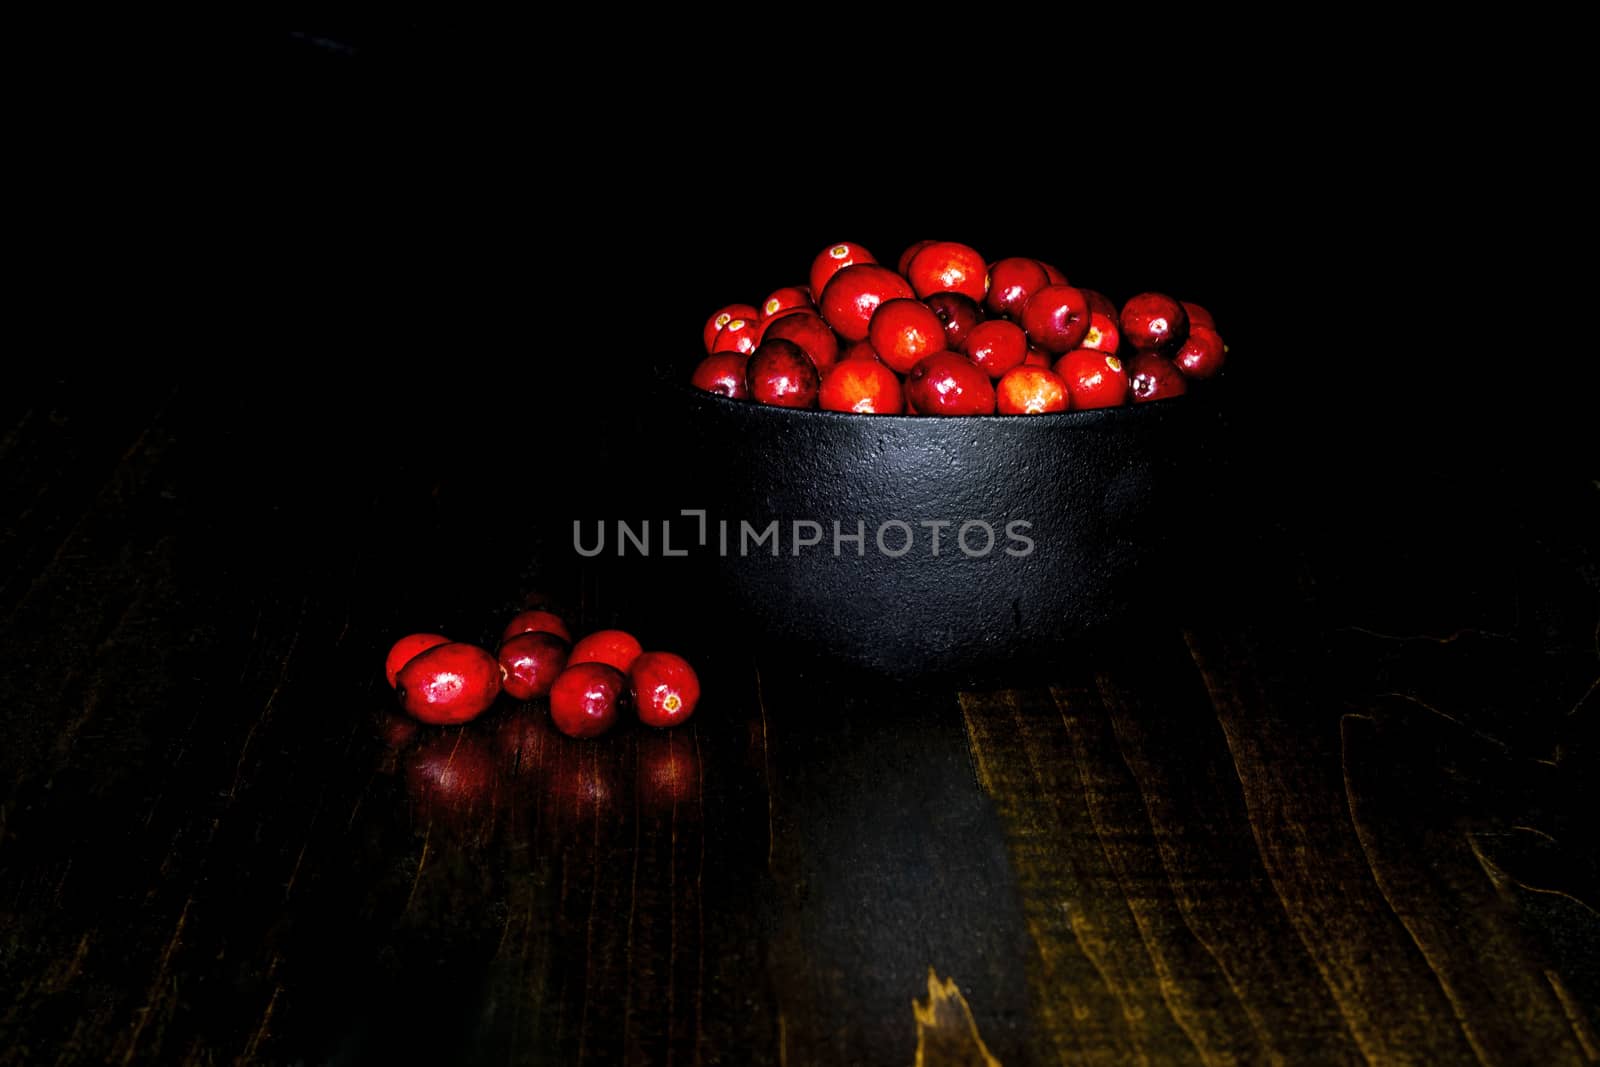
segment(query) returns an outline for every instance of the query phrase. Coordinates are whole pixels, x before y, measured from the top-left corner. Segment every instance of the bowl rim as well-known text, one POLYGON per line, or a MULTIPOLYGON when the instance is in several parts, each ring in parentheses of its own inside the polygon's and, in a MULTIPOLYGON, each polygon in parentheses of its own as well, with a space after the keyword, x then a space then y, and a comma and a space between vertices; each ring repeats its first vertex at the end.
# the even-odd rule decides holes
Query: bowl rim
POLYGON ((1110 420, 1149 417, 1141 413, 1170 411, 1186 402, 1193 404, 1214 397, 1223 378, 1188 382, 1189 391, 1181 396, 1137 403, 1129 402, 1118 406, 1035 414, 998 414, 946 416, 918 414, 884 414, 828 411, 817 408, 791 408, 732 398, 697 388, 687 383, 658 376, 658 385, 689 399, 707 403, 731 412, 742 410, 757 413, 767 413, 774 417, 871 424, 886 420, 920 424, 953 426, 1002 423, 1010 425, 1024 422, 1043 426, 1098 423, 1110 420))

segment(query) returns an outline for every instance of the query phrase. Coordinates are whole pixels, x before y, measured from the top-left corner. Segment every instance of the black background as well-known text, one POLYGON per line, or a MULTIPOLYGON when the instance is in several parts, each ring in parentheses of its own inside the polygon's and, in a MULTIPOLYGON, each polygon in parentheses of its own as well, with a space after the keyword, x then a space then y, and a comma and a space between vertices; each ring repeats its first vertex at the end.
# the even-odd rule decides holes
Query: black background
POLYGON ((260 369, 249 390, 221 389, 215 433, 262 496, 302 497, 321 486, 336 510, 349 487, 407 455, 478 483, 462 513, 522 522, 532 484, 539 516, 615 514, 630 494, 628 457, 665 429, 651 419, 646 370, 665 348, 692 366, 702 322, 713 308, 803 281, 815 251, 840 238, 861 241, 890 263, 908 243, 929 236, 967 241, 988 256, 1035 254, 1116 300, 1149 288, 1211 307, 1235 353, 1230 377, 1255 430, 1253 463, 1281 513, 1300 511, 1336 545, 1401 537, 1434 496, 1459 507, 1537 507, 1546 485, 1586 477, 1590 462, 1582 310, 1569 282, 1538 250, 1569 239, 1573 217, 1558 118, 1561 88, 1530 77, 1466 67, 1419 93, 1385 85, 1393 55, 1329 60, 1196 42, 1172 62, 1085 70, 1016 55, 1013 69, 952 60, 724 39, 703 58, 607 48, 562 65, 549 38, 412 29, 309 33, 251 42, 261 77, 237 175, 252 192, 229 203, 222 237, 253 266, 239 292, 250 312, 218 322, 217 344, 260 369))
POLYGON ((479 419, 474 403, 568 419, 573 436, 632 392, 644 354, 690 343, 712 308, 803 281, 815 251, 839 238, 862 241, 890 263, 907 244, 930 235, 971 243, 987 255, 1036 254, 1117 300, 1151 288, 1211 306, 1235 350, 1237 373, 1309 446, 1357 463, 1421 445, 1476 453, 1577 441, 1553 415, 1582 397, 1581 314, 1547 250, 1569 241, 1575 222, 1557 86, 1486 69, 1441 76, 1429 92, 1390 91, 1382 54, 1331 70, 1312 56, 1242 51, 1196 40, 1189 64, 1046 67, 1019 50, 1013 71, 874 52, 780 53, 777 41, 724 46, 740 58, 583 51, 573 67, 552 62, 557 44, 536 34, 479 35, 413 27, 376 32, 312 32, 257 43, 261 90, 241 129, 250 153, 235 173, 252 192, 229 205, 228 228, 265 267, 258 320, 240 325, 280 346, 278 358, 324 376, 394 349, 438 356, 460 387, 461 404, 409 410, 404 383, 376 377, 328 383, 332 404, 392 395, 394 423, 410 431, 479 419), (471 400, 473 381, 497 383, 471 400))
POLYGON ((854 38, 708 30, 703 54, 655 46, 641 24, 623 36, 519 27, 491 33, 410 24, 382 29, 224 34, 121 54, 78 123, 54 123, 41 169, 72 206, 37 214, 52 237, 33 277, 48 288, 61 355, 29 362, 4 403, 18 411, 44 389, 114 412, 147 395, 169 405, 183 428, 186 507, 199 524, 183 555, 197 585, 319 559, 319 531, 368 507, 384 484, 415 476, 450 487, 426 531, 396 514, 391 552, 426 577, 395 575, 395 591, 466 568, 508 592, 571 560, 544 551, 571 516, 622 516, 640 492, 630 461, 671 428, 652 416, 649 367, 665 353, 689 370, 709 311, 803 281, 816 250, 843 238, 863 242, 886 262, 923 237, 963 240, 989 256, 1036 255, 1117 300, 1150 288, 1208 305, 1233 349, 1229 376, 1266 522, 1316 539, 1354 574, 1401 548, 1442 575, 1473 562, 1467 527, 1482 512, 1533 514, 1593 476, 1590 303, 1572 263, 1582 214, 1563 67, 1515 71, 1465 53, 1426 66, 1399 41, 1319 56, 1167 31, 1161 51, 1137 57, 1123 43, 1087 62, 1068 41, 989 46, 854 38))

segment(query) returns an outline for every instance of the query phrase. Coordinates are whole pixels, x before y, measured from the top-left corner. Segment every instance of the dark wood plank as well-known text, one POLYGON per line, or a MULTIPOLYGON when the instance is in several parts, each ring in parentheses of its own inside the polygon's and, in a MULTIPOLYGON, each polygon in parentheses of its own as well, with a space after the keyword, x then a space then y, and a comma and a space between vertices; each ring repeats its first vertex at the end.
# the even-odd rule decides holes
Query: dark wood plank
MULTIPOLYGON (((1096 690, 1105 704, 1121 758, 1137 784, 1160 857, 1185 923, 1213 957, 1269 1054, 1334 1063, 1359 1057, 1349 1027, 1298 934, 1264 866, 1228 745, 1197 677, 1174 667, 1171 673, 1122 669, 1097 674, 1096 690)), ((1166 644, 1169 656, 1183 655, 1174 635, 1166 644)))
POLYGON ((1190 648, 1204 678, 1226 741, 1265 869, 1301 941, 1327 985, 1355 1041, 1369 1059, 1393 1059, 1400 1062, 1467 1062, 1474 1058, 1433 972, 1392 912, 1375 882, 1348 815, 1337 741, 1317 693, 1287 686, 1270 696, 1249 666, 1248 645, 1217 635, 1190 634, 1190 648))
MULTIPOLYGON (((642 599, 613 573, 567 567, 555 510, 516 512, 511 534, 484 537, 482 516, 509 508, 496 474, 461 463, 478 442, 375 463, 376 447, 329 448, 321 471, 278 463, 273 426, 240 423, 179 393, 101 420, 98 403, 62 404, 55 424, 24 406, 0 446, 13 574, 0 640, 15 668, 0 674, 7 781, 0 835, 0 1062, 223 1062, 958 1063, 1595 1062, 1600 930, 1592 815, 1600 647, 1585 545, 1556 529, 1467 594, 1445 594, 1449 568, 1413 579, 1427 606, 1331 595, 1307 577, 1308 607, 1269 627, 1249 618, 1146 631, 1058 663, 1052 685, 959 692, 946 685, 891 686, 715 641, 700 656, 707 697, 694 723, 672 734, 629 728, 597 745, 556 735, 541 705, 503 705, 464 730, 427 729, 398 716, 377 667, 391 637, 422 625, 483 642, 531 589, 566 602, 580 627, 619 623, 642 599)), ((1515 532, 1487 531, 1463 552, 1505 546, 1515 532)))
POLYGON ((772 897, 762 905, 771 926, 767 965, 782 1014, 785 1062, 909 1062, 917 1043, 918 1026, 910 1001, 928 991, 929 972, 958 985, 988 1051, 1002 1062, 1038 1062, 1049 1046, 1032 1016, 1023 961, 1030 952, 1027 924, 994 809, 977 786, 954 694, 791 671, 761 673, 773 793, 772 897))

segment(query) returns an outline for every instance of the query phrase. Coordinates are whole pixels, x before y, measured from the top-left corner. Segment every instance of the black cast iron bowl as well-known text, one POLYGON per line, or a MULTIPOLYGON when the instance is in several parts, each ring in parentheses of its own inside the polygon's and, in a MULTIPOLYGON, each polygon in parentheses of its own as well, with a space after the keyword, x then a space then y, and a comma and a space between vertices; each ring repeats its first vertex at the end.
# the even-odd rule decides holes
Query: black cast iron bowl
POLYGON ((784 409, 724 399, 666 379, 658 384, 635 484, 649 487, 658 524, 648 571, 718 628, 772 647, 894 677, 954 676, 973 681, 1006 677, 1058 655, 1116 624, 1179 611, 1195 596, 1227 519, 1227 383, 1201 383, 1183 397, 1136 406, 1036 416, 939 417, 875 416, 784 409), (670 523, 671 549, 688 557, 664 556, 659 521, 670 523), (777 521, 777 554, 764 536, 777 521), (936 554, 931 524, 943 524, 936 554))

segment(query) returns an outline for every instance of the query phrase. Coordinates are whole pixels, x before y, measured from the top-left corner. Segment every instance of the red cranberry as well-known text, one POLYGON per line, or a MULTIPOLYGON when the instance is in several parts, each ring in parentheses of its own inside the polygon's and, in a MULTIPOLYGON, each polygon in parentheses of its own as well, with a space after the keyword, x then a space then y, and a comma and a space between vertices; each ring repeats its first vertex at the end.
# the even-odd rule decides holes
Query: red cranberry
POLYGON ((1139 352, 1133 358, 1129 367, 1132 399, 1135 404, 1184 395, 1187 389, 1186 379, 1170 360, 1153 352, 1139 352))
POLYGON ((1065 382, 1048 368, 1022 365, 1014 368, 1005 374, 996 385, 997 409, 1001 415, 1036 414, 1067 411, 1070 404, 1070 395, 1065 382))
POLYGON ((481 647, 463 643, 447 643, 428 650, 411 659, 397 674, 397 690, 403 709, 420 721, 437 724, 456 724, 471 720, 488 708, 502 689, 499 662, 481 647))
POLYGON ((780 321, 798 315, 818 315, 814 308, 786 308, 771 316, 763 316, 757 324, 757 343, 765 339, 767 332, 780 321))
POLYGON ((531 632, 544 632, 553 634, 565 641, 570 642, 571 635, 563 619, 553 612, 542 609, 530 609, 519 613, 508 623, 501 636, 502 643, 520 634, 531 632))
POLYGON ((1188 302, 1180 302, 1187 316, 1191 329, 1197 326, 1203 326, 1216 331, 1216 325, 1210 312, 1201 305, 1188 302))
POLYGON ((1067 352, 1078 346, 1087 332, 1090 322, 1090 313, 1087 302, 1080 290, 1069 286, 1052 285, 1039 290, 1025 303, 1022 314, 1022 323, 1030 340, 1047 351, 1058 354, 1067 352))
POLYGON ((1030 345, 1023 363, 1024 366, 1036 366, 1048 369, 1052 368, 1054 361, 1051 355, 1040 348, 1030 345))
POLYGON ((990 284, 985 304, 992 311, 1015 319, 1020 316, 1023 305, 1033 294, 1051 283, 1042 266, 1035 260, 1017 257, 998 260, 989 269, 990 284))
POLYGON ((926 299, 925 303, 938 316, 944 327, 946 348, 953 351, 962 351, 970 331, 982 321, 979 304, 960 293, 945 292, 934 294, 926 299))
POLYGON ((876 264, 877 260, 866 248, 852 242, 842 242, 828 247, 818 254, 811 265, 809 277, 809 290, 814 300, 820 303, 824 288, 836 273, 846 267, 857 264, 876 264))
POLYGON ((630 668, 634 659, 641 653, 642 649, 637 639, 625 631, 611 629, 597 631, 586 636, 574 645, 568 660, 569 666, 587 662, 605 663, 623 672, 630 668))
POLYGON ((933 242, 917 252, 910 261, 906 275, 918 297, 925 298, 939 292, 958 292, 977 302, 983 301, 988 290, 988 275, 986 262, 978 252, 968 246, 954 242, 933 242))
POLYGON ((733 318, 719 332, 714 339, 711 350, 712 353, 731 351, 747 354, 753 351, 759 342, 760 329, 756 318, 733 318))
POLYGON ((1120 330, 1123 338, 1136 350, 1142 352, 1176 348, 1187 335, 1188 325, 1187 315, 1180 303, 1172 298, 1158 293, 1144 293, 1131 298, 1123 307, 1120 318, 1120 330))
POLYGON ((970 360, 957 353, 946 351, 927 356, 913 368, 907 378, 906 389, 907 397, 913 407, 924 414, 953 416, 991 414, 995 409, 995 393, 989 377, 970 360))
POLYGON ((667 652, 647 652, 637 658, 629 672, 634 705, 641 722, 654 727, 668 727, 680 724, 692 715, 700 697, 699 679, 691 666, 683 657, 667 652))
POLYGON ((839 361, 854 359, 864 359, 881 362, 869 339, 849 344, 841 353, 839 361))
POLYGON ((563 733, 572 737, 586 738, 599 736, 609 730, 617 721, 621 704, 628 689, 628 682, 625 674, 614 666, 601 662, 578 662, 571 665, 557 677, 550 691, 550 713, 552 723, 563 733))
POLYGON ((1088 302, 1091 313, 1098 312, 1114 322, 1118 322, 1120 313, 1116 305, 1106 297, 1098 291, 1079 288, 1088 302))
POLYGON ((713 313, 704 325, 703 336, 706 352, 711 352, 718 333, 734 319, 739 318, 755 321, 759 316, 757 309, 750 304, 730 304, 713 313))
POLYGON ((525 632, 512 637, 501 645, 497 656, 503 675, 502 688, 512 699, 525 701, 548 694, 556 678, 566 666, 569 647, 566 641, 551 632, 525 632))
POLYGON ((1062 271, 1052 265, 1041 260, 1037 261, 1046 274, 1049 285, 1068 285, 1070 284, 1062 271))
POLYGON ((923 240, 914 243, 905 250, 898 259, 896 270, 903 276, 908 274, 911 261, 921 250, 935 243, 931 240, 923 240))
POLYGON ((769 319, 784 311, 797 308, 809 308, 813 307, 810 291, 807 287, 785 287, 777 290, 768 296, 761 306, 759 317, 763 320, 769 319))
POLYGON ((1226 347, 1217 332, 1211 327, 1192 324, 1187 338, 1174 356, 1174 363, 1183 374, 1190 378, 1203 379, 1212 377, 1221 369, 1225 359, 1226 347))
POLYGON ((874 414, 900 414, 904 407, 903 392, 899 377, 888 366, 874 358, 849 358, 836 363, 822 378, 819 397, 822 410, 874 414))
POLYGON ((749 355, 737 352, 719 352, 707 356, 696 367, 691 377, 691 386, 708 392, 737 400, 748 399, 749 393, 746 382, 746 374, 749 355))
POLYGON ((1072 408, 1080 410, 1121 406, 1128 401, 1128 377, 1123 363, 1118 357, 1090 349, 1078 349, 1063 355, 1053 370, 1068 386, 1072 408))
POLYGON ((945 337, 943 325, 937 315, 923 303, 913 299, 899 298, 885 301, 876 308, 869 325, 868 340, 880 360, 894 370, 903 373, 908 372, 922 357, 945 349, 945 337))
POLYGON ((391 648, 385 659, 385 673, 388 683, 392 688, 396 686, 398 673, 412 659, 431 648, 450 643, 450 639, 441 635, 429 633, 415 633, 401 638, 391 648))
POLYGON ((846 267, 835 274, 821 293, 819 307, 823 318, 845 341, 858 341, 867 338, 870 321, 878 306, 887 300, 913 297, 914 293, 904 278, 888 269, 874 264, 860 264, 846 267))
POLYGON ((821 318, 811 311, 797 311, 769 321, 762 337, 763 342, 769 339, 781 339, 791 341, 801 348, 819 371, 825 370, 837 360, 839 349, 838 338, 821 318))
POLYGON ((1115 318, 1107 316, 1098 311, 1091 311, 1089 328, 1084 337, 1080 347, 1104 352, 1108 354, 1115 354, 1119 348, 1120 337, 1115 318))
POLYGON ((763 343, 750 358, 746 371, 750 397, 760 403, 789 408, 810 408, 815 406, 820 380, 816 367, 802 349, 793 342, 775 337, 763 343))
POLYGON ((972 361, 993 379, 998 379, 1025 360, 1028 347, 1027 337, 1022 328, 1007 320, 995 319, 978 324, 968 336, 965 352, 972 361))

